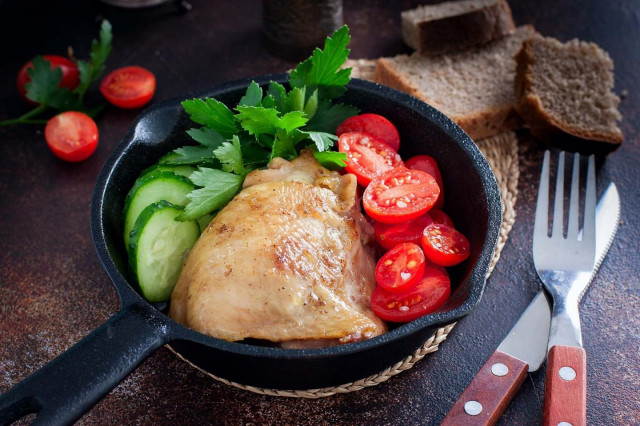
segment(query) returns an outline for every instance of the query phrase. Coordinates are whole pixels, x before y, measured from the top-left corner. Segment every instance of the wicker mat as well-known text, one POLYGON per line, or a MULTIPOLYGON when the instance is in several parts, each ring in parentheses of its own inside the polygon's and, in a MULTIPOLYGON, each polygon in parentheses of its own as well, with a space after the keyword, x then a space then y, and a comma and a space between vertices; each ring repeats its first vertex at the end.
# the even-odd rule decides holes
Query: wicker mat
MULTIPOLYGON (((503 204, 503 220, 499 238, 487 276, 491 274, 499 258, 515 219, 515 207, 519 174, 518 161, 518 151, 516 135, 512 132, 507 132, 478 141, 477 144, 491 166, 499 186, 503 204)), ((343 385, 325 388, 304 390, 281 390, 260 388, 236 383, 211 374, 196 366, 169 347, 179 357, 212 378, 228 385, 264 395, 306 398, 318 398, 360 390, 364 388, 377 385, 402 372, 411 368, 428 354, 437 351, 439 344, 445 340, 454 327, 456 323, 452 323, 438 329, 419 349, 401 361, 374 375, 343 385)))

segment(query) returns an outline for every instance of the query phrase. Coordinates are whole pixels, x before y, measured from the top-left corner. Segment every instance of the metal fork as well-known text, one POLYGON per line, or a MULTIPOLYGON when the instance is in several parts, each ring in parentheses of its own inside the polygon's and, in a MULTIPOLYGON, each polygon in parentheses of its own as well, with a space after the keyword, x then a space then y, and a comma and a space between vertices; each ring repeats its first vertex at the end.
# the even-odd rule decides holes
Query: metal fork
POLYGON ((586 354, 583 348, 580 328, 579 303, 588 286, 595 263, 595 214, 596 202, 595 179, 595 162, 593 156, 589 157, 586 184, 582 231, 579 231, 580 155, 574 156, 566 238, 563 231, 564 217, 564 172, 565 152, 559 154, 551 236, 548 233, 549 175, 550 152, 544 154, 536 211, 533 240, 533 258, 536 270, 546 289, 554 299, 548 347, 549 351, 545 387, 544 424, 558 425, 563 422, 575 426, 586 423, 586 354))

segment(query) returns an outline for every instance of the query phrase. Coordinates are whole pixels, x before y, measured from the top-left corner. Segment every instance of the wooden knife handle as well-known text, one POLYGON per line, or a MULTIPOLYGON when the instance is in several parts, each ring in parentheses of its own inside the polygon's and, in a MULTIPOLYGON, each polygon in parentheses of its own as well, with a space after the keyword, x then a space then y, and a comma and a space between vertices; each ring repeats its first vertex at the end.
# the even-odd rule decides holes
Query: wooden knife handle
POLYGON ((586 425, 586 353, 584 349, 579 347, 562 346, 556 345, 549 350, 545 382, 545 403, 543 415, 543 424, 556 426, 565 422, 574 426, 586 425))
POLYGON ((496 350, 476 375, 473 380, 458 399, 441 424, 445 426, 454 425, 492 425, 496 423, 502 413, 526 378, 528 364, 505 353, 496 350))

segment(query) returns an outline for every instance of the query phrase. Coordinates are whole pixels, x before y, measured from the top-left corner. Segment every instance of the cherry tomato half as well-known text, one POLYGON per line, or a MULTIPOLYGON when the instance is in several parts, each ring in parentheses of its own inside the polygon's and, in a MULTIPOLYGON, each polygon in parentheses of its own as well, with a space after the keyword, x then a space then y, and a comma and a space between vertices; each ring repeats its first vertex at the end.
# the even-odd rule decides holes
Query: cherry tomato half
POLYGON ((55 116, 49 120, 45 128, 45 138, 50 149, 56 156, 63 160, 71 162, 78 162, 84 160, 93 154, 98 144, 98 129, 96 124, 92 118, 83 113, 75 111, 68 111, 55 116))
POLYGON ((426 213, 434 204, 439 194, 439 188, 434 178, 427 173, 417 170, 412 170, 402 167, 389 170, 377 176, 366 189, 363 196, 363 205, 365 212, 375 220, 384 223, 398 223, 414 219, 426 213))
POLYGON ((127 109, 140 107, 148 103, 153 96, 156 86, 156 80, 154 74, 144 68, 137 66, 129 66, 114 70, 103 79, 100 86, 100 90, 104 97, 111 103, 116 106, 127 109))
POLYGON ((375 277, 378 285, 387 291, 394 293, 399 293, 413 288, 423 275, 425 267, 425 256, 420 246, 412 243, 404 243, 396 246, 380 258, 375 269, 375 277))
POLYGON ((422 235, 425 227, 434 222, 429 213, 427 213, 413 220, 392 224, 388 224, 380 222, 375 222, 374 227, 374 231, 376 239, 381 246, 386 249, 391 249, 399 244, 408 243, 421 244, 422 235))
POLYGON ((444 201, 443 182, 440 170, 436 161, 434 158, 428 155, 419 155, 412 157, 405 162, 405 166, 410 169, 420 170, 428 173, 434 177, 440 189, 440 195, 434 206, 434 208, 442 209, 444 205, 444 201))
POLYGON ((358 185, 367 186, 374 177, 387 170, 404 165, 403 164, 401 157, 389 146, 376 137, 364 133, 354 132, 349 133, 344 133, 339 137, 338 146, 340 152, 346 153, 347 157, 346 162, 346 171, 357 176, 358 185))
MULTIPOLYGON (((56 55, 44 55, 44 59, 50 63, 51 69, 60 68, 62 72, 62 78, 58 87, 65 87, 71 90, 75 89, 79 83, 79 71, 76 63, 64 57, 56 55)), ((36 105, 37 103, 27 98, 25 84, 31 81, 31 78, 28 73, 28 70, 34 66, 31 60, 20 69, 17 78, 17 86, 21 97, 29 104, 36 105)))
POLYGON ((415 287, 402 293, 391 293, 378 286, 373 290, 371 302, 372 309, 376 315, 385 320, 393 322, 407 322, 436 311, 446 302, 451 292, 450 280, 447 273, 443 270, 429 266, 427 266, 422 277, 415 287))
POLYGON ((461 233, 449 225, 433 223, 425 228, 422 240, 422 244, 426 258, 439 265, 446 266, 453 266, 458 264, 467 259, 470 254, 470 245, 466 237, 461 233))
POLYGON ((428 213, 434 223, 445 224, 451 227, 455 228, 454 222, 446 213, 438 209, 434 206, 428 213))
POLYGON ((400 145, 400 137, 397 129, 389 120, 384 117, 377 114, 367 113, 347 118, 342 124, 338 126, 336 134, 339 136, 344 133, 355 132, 365 133, 376 137, 391 147, 394 151, 398 152, 400 145))

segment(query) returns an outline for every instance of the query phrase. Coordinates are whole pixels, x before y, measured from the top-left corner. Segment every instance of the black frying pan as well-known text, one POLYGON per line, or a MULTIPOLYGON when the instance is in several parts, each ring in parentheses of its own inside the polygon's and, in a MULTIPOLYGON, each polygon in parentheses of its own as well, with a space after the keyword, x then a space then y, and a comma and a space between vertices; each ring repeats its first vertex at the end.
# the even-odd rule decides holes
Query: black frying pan
MULTIPOLYGON (((66 423, 74 421, 112 389, 143 360, 162 345, 169 342, 176 351, 197 366, 217 376, 246 385, 279 389, 303 389, 329 387, 354 381, 382 371, 412 353, 426 341, 438 325, 451 322, 469 313, 481 298, 486 275, 498 236, 501 222, 501 203, 497 184, 487 162, 471 139, 449 119, 433 108, 403 93, 361 80, 353 80, 341 101, 359 107, 361 111, 382 114, 397 126, 401 136, 401 153, 404 158, 421 153, 431 154, 438 161, 444 180, 447 210, 460 230, 468 237, 472 248, 470 260, 450 271, 454 287, 450 299, 439 312, 393 328, 386 334, 366 341, 321 349, 291 350, 218 340, 186 328, 166 316, 167 306, 150 304, 139 295, 130 280, 122 234, 123 221, 122 214, 125 195, 141 171, 156 162, 163 154, 190 142, 185 130, 192 127, 178 100, 167 101, 147 110, 136 120, 128 134, 111 155, 100 174, 93 195, 91 217, 91 230, 97 253, 121 300, 121 310, 103 325, 70 349, 0 397, 0 423, 5 423, 28 413, 38 412, 35 423, 66 423)), ((251 80, 244 79, 187 97, 214 97, 231 106, 236 105, 251 80)), ((279 74, 254 79, 264 87, 271 79, 285 84, 287 75, 279 74)))

